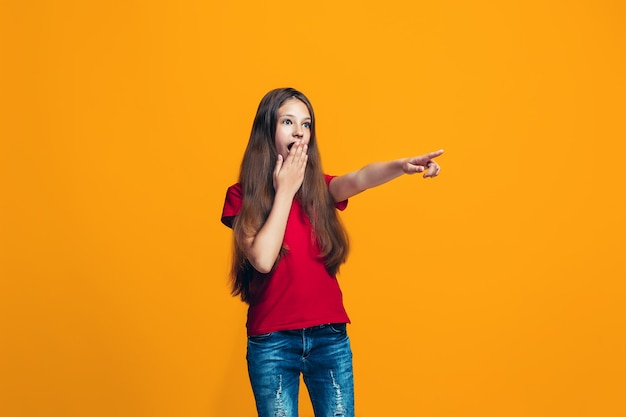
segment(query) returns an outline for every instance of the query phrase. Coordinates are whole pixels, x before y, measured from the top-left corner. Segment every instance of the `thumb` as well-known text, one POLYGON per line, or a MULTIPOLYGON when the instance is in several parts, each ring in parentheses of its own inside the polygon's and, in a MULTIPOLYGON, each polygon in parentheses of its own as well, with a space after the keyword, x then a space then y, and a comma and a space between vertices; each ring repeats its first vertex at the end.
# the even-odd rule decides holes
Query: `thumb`
POLYGON ((282 167, 283 161, 283 159, 282 155, 279 154, 277 158, 275 167, 274 172, 275 177, 280 171, 282 167))
POLYGON ((425 167, 422 165, 417 161, 410 161, 408 168, 408 170, 412 173, 419 173, 424 171, 425 167))
POLYGON ((283 160, 282 155, 279 154, 277 158, 275 168, 273 174, 273 186, 275 190, 277 186, 276 181, 277 183, 277 178, 282 166, 283 160))

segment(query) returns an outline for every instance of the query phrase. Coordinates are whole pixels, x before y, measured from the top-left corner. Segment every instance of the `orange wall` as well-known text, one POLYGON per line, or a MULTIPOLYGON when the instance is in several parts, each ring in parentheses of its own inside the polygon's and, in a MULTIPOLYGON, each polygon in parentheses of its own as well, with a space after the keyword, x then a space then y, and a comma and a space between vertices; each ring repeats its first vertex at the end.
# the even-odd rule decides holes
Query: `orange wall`
MULTIPOLYGON (((326 171, 337 175, 374 160, 410 156, 444 147, 441 176, 434 181, 409 176, 354 198, 343 216, 353 242, 353 252, 340 277, 351 318, 358 416, 525 417, 626 416, 626 296, 624 159, 626 82, 625 9, 618 1, 422 1, 286 3, 201 1, 8 1, 0 5, 0 130, 0 416, 34 416, 250 416, 255 412, 245 368, 245 308, 226 287, 231 233, 218 222, 226 187, 235 181, 257 102, 271 87, 294 86, 310 96, 318 116, 318 132, 326 171)), ((303 396, 302 416, 313 416, 303 396)))

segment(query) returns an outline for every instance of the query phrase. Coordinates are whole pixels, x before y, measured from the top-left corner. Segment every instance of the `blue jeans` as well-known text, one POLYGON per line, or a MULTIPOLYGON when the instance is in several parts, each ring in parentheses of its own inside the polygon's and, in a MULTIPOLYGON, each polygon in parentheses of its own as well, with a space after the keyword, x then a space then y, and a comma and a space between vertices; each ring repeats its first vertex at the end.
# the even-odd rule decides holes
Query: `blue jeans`
POLYGON ((310 397, 316 417, 354 417, 354 391, 352 361, 352 354, 345 324, 330 324, 298 330, 276 332, 258 336, 248 336, 247 358, 249 375, 256 402, 258 417, 296 417, 298 413, 298 396, 301 372, 310 397))

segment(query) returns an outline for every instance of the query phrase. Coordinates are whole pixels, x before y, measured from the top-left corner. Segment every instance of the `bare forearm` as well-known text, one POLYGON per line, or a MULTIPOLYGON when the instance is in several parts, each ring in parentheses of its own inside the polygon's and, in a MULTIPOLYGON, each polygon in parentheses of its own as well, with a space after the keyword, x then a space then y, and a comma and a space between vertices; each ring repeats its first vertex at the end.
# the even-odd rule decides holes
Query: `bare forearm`
POLYGON ((282 245, 286 228, 287 221, 291 207, 293 197, 285 193, 277 193, 270 214, 261 228, 255 236, 249 238, 247 242, 246 256, 254 268, 260 272, 265 273, 270 272, 280 252, 282 245))
POLYGON ((306 153, 307 144, 299 141, 293 145, 287 157, 283 162, 283 155, 278 155, 273 175, 274 187, 276 191, 272 207, 267 219, 255 235, 248 238, 244 243, 246 256, 254 268, 260 272, 267 273, 271 271, 280 252, 283 242, 288 218, 295 195, 301 186, 303 180, 308 157, 306 153))
POLYGON ((371 163, 356 171, 355 172, 355 183, 358 190, 363 191, 381 185, 394 179, 400 176, 404 173, 402 169, 402 164, 404 163, 404 159, 399 159, 397 160, 371 163))
POLYGON ((336 178, 331 182, 330 189, 331 193, 336 201, 342 201, 366 190, 383 184, 392 180, 400 176, 404 173, 402 166, 405 161, 404 158, 392 161, 371 163, 357 170, 336 178))
POLYGON ((424 172, 424 178, 434 177, 438 175, 439 171, 439 166, 433 159, 441 155, 444 150, 440 150, 426 154, 409 158, 403 158, 385 162, 377 162, 369 164, 358 170, 333 179, 330 184, 330 192, 336 202, 342 201, 368 189, 381 185, 394 179, 404 174, 412 174, 424 172))

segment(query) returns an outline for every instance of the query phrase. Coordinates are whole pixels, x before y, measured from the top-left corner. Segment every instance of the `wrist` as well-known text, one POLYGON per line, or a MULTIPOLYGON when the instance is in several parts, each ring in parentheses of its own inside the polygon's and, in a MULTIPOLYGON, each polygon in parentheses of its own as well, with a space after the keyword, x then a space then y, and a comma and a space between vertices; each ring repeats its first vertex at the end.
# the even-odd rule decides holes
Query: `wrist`
POLYGON ((285 201, 283 202, 288 202, 290 203, 293 199, 295 195, 295 193, 290 191, 288 191, 283 188, 280 188, 276 190, 276 192, 274 198, 275 203, 278 202, 285 201))
POLYGON ((407 168, 406 170, 407 165, 409 162, 409 158, 401 158, 396 161, 400 174, 400 175, 405 174, 407 174, 407 168))

